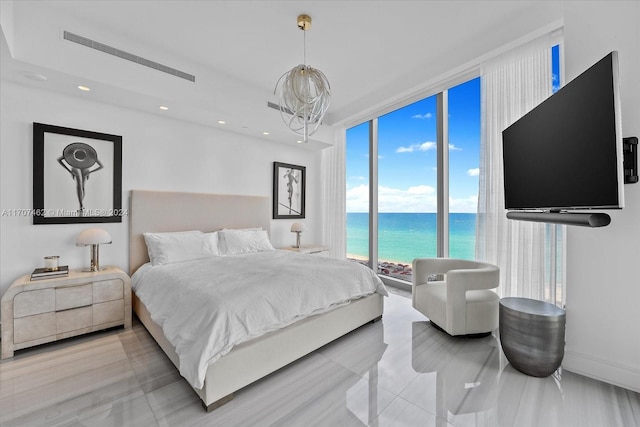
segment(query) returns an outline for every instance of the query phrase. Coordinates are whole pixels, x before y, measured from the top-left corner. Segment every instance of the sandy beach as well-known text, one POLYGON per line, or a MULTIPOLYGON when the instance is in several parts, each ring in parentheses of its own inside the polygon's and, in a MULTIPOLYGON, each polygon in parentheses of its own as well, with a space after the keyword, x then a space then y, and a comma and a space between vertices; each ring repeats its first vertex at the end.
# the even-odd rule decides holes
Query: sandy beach
MULTIPOLYGON (((384 275, 411 282, 412 278, 412 265, 400 262, 379 260, 378 263, 377 273, 383 275, 384 275)), ((368 259, 360 256, 348 254, 346 259, 356 262, 358 262, 364 265, 368 265, 368 259)))

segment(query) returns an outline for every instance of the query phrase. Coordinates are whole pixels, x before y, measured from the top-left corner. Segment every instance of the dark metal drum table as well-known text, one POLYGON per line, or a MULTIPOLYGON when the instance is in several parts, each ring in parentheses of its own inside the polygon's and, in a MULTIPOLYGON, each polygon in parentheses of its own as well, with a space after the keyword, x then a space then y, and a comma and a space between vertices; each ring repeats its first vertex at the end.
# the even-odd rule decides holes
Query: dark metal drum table
POLYGON ((537 377, 548 377, 560 367, 564 355, 566 314, 564 310, 552 304, 537 300, 525 298, 508 297, 500 299, 499 308, 499 330, 501 346, 508 360, 513 367, 526 374, 537 377))

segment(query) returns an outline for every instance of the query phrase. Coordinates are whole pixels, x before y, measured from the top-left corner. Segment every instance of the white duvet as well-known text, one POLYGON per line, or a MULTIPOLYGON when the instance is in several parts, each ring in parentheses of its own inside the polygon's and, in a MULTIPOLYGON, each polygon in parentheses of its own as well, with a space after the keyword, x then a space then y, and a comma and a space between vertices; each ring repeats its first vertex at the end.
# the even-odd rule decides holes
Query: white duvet
POLYGON ((357 263, 276 250, 250 254, 209 258, 156 266, 144 265, 132 277, 133 290, 149 311, 154 322, 162 327, 165 337, 175 348, 180 360, 180 373, 194 388, 202 388, 208 365, 227 353, 236 345, 266 333, 286 326, 304 318, 327 311, 376 292, 386 296, 387 292, 379 278, 368 268, 357 263))

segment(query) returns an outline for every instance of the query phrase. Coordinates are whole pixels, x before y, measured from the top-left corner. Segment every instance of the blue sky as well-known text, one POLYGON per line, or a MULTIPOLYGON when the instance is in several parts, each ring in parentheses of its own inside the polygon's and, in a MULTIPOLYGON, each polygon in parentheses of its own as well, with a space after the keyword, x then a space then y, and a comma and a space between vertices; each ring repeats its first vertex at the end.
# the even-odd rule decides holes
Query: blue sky
MULTIPOLYGON (((432 96, 380 117, 378 122, 379 158, 379 212, 436 212, 436 97, 432 96)), ((449 197, 450 212, 477 212, 480 135, 480 77, 449 89, 449 197)), ((347 212, 368 212, 368 122, 347 130, 347 212)), ((552 62, 552 92, 560 89, 560 54, 559 45, 551 48, 552 62)))
MULTIPOLYGON (((432 96, 380 117, 378 122, 379 204, 379 212, 436 212, 436 97, 432 96)), ((449 89, 450 208, 450 212, 476 212, 477 208, 479 147, 480 143, 480 79, 478 78, 449 89)), ((347 130, 347 212, 366 212, 368 203, 368 123, 347 130)))

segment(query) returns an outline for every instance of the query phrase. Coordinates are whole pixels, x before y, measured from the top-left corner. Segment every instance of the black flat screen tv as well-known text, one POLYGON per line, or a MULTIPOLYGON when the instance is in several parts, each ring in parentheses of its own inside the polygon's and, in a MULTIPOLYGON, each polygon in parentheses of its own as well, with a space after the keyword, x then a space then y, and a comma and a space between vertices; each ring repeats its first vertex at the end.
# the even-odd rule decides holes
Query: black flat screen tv
POLYGON ((618 82, 618 58, 615 50, 595 64, 503 131, 503 152, 505 207, 509 210, 533 210, 551 212, 580 209, 615 209, 624 207, 623 143, 621 134, 620 105, 618 82))

